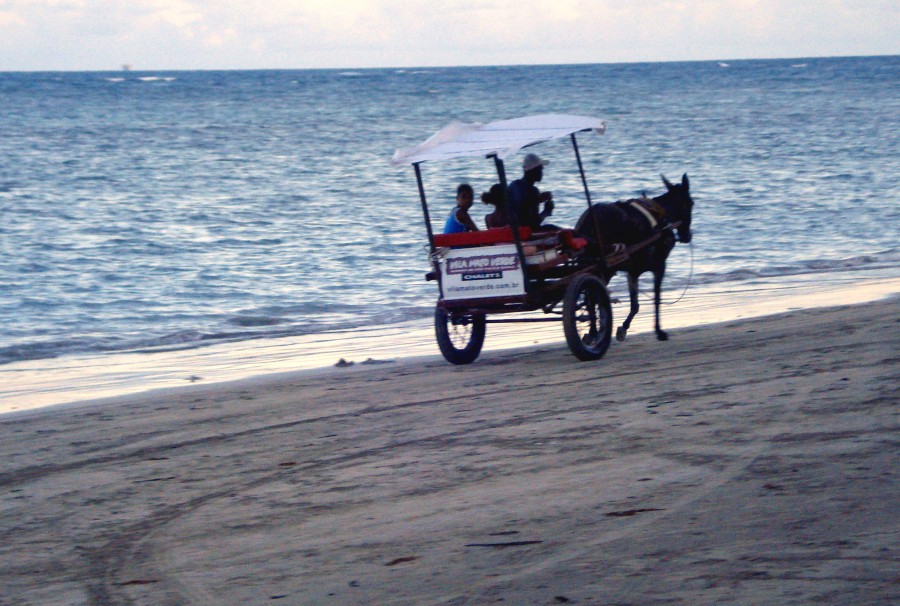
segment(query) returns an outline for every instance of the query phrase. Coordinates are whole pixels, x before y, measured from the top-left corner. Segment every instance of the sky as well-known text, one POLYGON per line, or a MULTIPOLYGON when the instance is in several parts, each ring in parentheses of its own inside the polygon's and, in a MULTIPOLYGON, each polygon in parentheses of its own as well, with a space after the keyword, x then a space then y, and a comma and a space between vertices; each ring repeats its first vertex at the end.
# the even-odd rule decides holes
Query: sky
POLYGON ((531 64, 604 63, 900 54, 900 0, 288 0, 0 0, 0 71, 118 70, 127 63, 137 70, 345 68, 531 64))

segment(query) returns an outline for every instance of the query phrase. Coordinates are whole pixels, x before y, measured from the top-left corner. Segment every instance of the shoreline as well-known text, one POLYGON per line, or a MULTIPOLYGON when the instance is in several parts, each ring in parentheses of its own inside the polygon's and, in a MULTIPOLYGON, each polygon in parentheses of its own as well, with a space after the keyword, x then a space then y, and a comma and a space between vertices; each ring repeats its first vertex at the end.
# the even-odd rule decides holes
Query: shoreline
POLYGON ((597 364, 574 362, 563 342, 487 353, 479 363, 457 368, 437 359, 198 386, 120 397, 114 406, 82 406, 0 418, 0 502, 7 523, 0 546, 0 582, 19 603, 241 604, 246 603, 334 604, 637 603, 895 603, 900 527, 896 514, 898 350, 900 346, 900 297, 865 304, 811 309, 683 329, 662 345, 649 332, 636 335, 597 364))
MULTIPOLYGON (((393 325, 282 338, 260 339, 172 351, 67 356, 62 358, 21 362, 0 366, 0 397, 0 416, 62 405, 80 404, 157 390, 254 379, 274 376, 328 372, 338 361, 377 365, 410 359, 441 360, 429 319, 393 325)), ((741 282, 695 286, 677 306, 662 306, 663 328, 677 330, 804 309, 870 302, 900 294, 900 276, 862 270, 836 273, 754 279, 741 282)), ((490 325, 483 353, 540 345, 564 344, 561 327, 552 322, 544 325, 490 325)), ((652 331, 652 302, 644 292, 640 309, 628 337, 652 331)), ((614 323, 616 327, 627 313, 628 297, 622 277, 615 278, 611 294, 620 300, 614 307, 614 323)), ((645 289, 649 287, 646 276, 642 283, 645 289)))

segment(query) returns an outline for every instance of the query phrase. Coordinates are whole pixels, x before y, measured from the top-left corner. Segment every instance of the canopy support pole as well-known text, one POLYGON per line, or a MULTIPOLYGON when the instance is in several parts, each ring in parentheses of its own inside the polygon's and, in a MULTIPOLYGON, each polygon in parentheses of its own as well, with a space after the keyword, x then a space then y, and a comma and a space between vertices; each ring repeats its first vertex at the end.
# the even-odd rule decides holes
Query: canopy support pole
POLYGON ((435 249, 434 244, 434 238, 423 182, 419 163, 413 163, 420 197, 421 204, 423 211, 427 233, 432 255, 435 249))
POLYGON ((593 205, 588 185, 586 179, 585 173, 576 138, 575 133, 570 135, 587 201, 588 211, 591 216, 593 222, 598 248, 598 257, 605 274, 607 269, 607 265, 603 252, 603 243, 598 219, 593 211, 593 205))
POLYGON ((570 135, 578 166, 586 197, 587 204, 589 208, 592 206, 592 201, 584 170, 582 161, 575 133, 570 135))
MULTIPOLYGON (((523 277, 525 273, 525 256, 520 234, 517 213, 513 212, 508 203, 507 190, 508 186, 504 162, 495 153, 487 157, 493 158, 497 172, 499 181, 502 186, 502 203, 506 211, 507 217, 512 228, 514 241, 517 250, 520 266, 523 270, 523 277)), ((525 285, 526 294, 528 294, 528 287, 529 283, 526 276, 525 285)))
POLYGON ((435 258, 435 253, 434 236, 430 218, 424 186, 420 167, 420 163, 414 163, 413 165, 417 182, 429 243, 429 248, 430 252, 429 256, 437 279, 441 300, 443 297, 443 288, 439 263, 435 258))

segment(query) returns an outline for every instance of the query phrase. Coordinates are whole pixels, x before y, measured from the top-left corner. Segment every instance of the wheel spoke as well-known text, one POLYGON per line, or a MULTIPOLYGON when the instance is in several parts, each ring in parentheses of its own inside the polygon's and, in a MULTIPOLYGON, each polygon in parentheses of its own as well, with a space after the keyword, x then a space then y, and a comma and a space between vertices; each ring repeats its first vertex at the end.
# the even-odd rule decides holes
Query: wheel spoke
POLYGON ((468 364, 475 360, 479 355, 485 336, 485 319, 483 315, 462 315, 452 316, 447 312, 438 307, 435 313, 435 325, 437 341, 441 352, 447 360, 454 364, 468 364))
POLYGON ((564 304, 564 327, 569 345, 575 355, 584 361, 602 357, 609 345, 611 312, 604 284, 597 277, 589 276, 573 282, 568 288, 566 298, 568 310, 564 304))

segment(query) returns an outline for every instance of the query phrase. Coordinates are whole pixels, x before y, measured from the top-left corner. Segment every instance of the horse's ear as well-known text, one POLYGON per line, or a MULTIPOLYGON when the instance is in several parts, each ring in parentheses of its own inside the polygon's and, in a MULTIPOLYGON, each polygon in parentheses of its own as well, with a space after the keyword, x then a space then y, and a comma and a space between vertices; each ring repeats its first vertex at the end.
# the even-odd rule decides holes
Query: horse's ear
POLYGON ((682 186, 683 186, 685 190, 689 190, 689 182, 688 177, 686 173, 684 173, 682 179, 682 186))
POLYGON ((662 180, 667 190, 672 190, 673 186, 666 178, 664 175, 661 175, 662 180))

